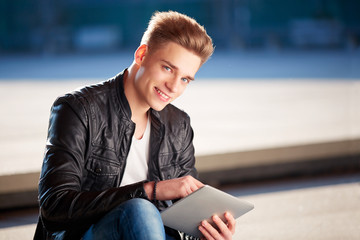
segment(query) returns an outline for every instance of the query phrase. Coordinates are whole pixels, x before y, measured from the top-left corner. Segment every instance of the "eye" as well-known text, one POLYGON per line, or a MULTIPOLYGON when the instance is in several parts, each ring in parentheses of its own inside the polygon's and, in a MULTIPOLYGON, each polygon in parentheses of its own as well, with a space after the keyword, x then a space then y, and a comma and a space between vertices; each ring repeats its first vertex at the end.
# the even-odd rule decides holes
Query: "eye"
POLYGON ((163 66, 163 67, 166 71, 171 72, 171 68, 167 66, 163 66))
POLYGON ((182 81, 186 83, 189 83, 191 81, 189 79, 185 78, 181 78, 182 81))

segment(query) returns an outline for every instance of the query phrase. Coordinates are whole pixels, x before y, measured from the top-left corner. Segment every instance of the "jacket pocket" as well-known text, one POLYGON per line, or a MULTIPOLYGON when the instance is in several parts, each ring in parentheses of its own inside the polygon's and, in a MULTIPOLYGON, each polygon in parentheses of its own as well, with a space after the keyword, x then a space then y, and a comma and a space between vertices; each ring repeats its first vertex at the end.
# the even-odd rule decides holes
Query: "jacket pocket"
POLYGON ((87 162, 85 167, 88 175, 84 184, 83 187, 84 190, 93 191, 101 191, 107 189, 111 187, 115 187, 120 171, 120 164, 112 160, 108 159, 104 159, 96 156, 92 156, 87 162))

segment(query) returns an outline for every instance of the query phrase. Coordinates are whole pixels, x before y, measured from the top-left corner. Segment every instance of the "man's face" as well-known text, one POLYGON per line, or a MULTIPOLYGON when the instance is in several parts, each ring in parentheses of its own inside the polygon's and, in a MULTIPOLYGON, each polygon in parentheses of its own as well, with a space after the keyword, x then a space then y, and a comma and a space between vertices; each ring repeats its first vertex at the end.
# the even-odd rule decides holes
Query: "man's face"
POLYGON ((149 107, 159 111, 163 109, 168 104, 173 101, 183 93, 190 81, 194 80, 195 75, 200 67, 201 63, 200 57, 179 45, 170 41, 163 47, 151 53, 147 52, 146 51, 145 56, 139 63, 139 69, 136 74, 134 83, 138 99, 144 107, 149 107))

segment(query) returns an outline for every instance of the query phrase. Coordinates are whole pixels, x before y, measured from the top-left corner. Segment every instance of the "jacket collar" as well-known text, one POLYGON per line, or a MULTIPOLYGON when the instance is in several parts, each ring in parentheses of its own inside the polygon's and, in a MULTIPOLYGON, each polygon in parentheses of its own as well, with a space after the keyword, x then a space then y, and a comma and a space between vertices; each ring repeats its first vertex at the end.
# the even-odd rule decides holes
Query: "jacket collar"
POLYGON ((120 111, 122 111, 125 116, 130 120, 131 120, 131 115, 132 115, 130 106, 125 94, 124 89, 124 79, 123 77, 127 69, 124 69, 124 70, 117 75, 116 75, 114 79, 115 83, 118 100, 120 107, 120 111))

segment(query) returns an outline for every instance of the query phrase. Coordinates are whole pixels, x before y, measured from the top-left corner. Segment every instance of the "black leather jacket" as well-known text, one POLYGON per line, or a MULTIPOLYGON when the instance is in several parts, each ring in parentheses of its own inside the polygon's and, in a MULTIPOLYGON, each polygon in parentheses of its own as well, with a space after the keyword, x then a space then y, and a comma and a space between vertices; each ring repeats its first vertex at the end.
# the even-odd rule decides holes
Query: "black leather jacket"
MULTIPOLYGON (((80 239, 84 232, 95 222, 116 206, 127 200, 134 198, 147 198, 142 182, 127 186, 119 187, 122 179, 135 126, 131 119, 131 111, 123 89, 123 72, 115 77, 97 85, 86 87, 57 99, 53 104, 50 117, 46 150, 39 185, 40 217, 34 239, 80 239)), ((151 109, 151 124, 149 174, 148 180, 164 180, 189 175, 197 177, 197 173, 195 167, 194 148, 192 143, 193 133, 188 115, 170 104, 159 112, 151 109)), ((158 209, 166 208, 166 203, 158 202, 158 209)))

